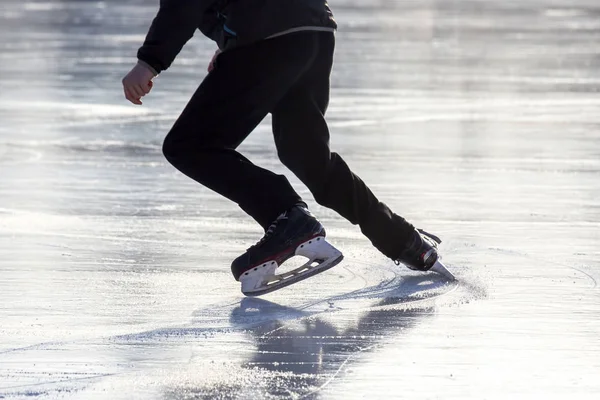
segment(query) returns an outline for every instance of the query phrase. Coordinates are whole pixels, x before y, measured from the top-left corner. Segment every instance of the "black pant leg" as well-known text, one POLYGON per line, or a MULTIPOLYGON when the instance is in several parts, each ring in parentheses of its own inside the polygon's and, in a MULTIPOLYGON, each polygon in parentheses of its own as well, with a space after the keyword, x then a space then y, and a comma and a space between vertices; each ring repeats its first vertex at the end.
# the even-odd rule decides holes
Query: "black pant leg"
POLYGON ((339 154, 330 151, 329 144, 330 135, 324 115, 329 101, 329 82, 333 59, 334 47, 334 35, 329 33, 318 33, 320 46, 318 54, 312 66, 277 105, 273 113, 273 130, 280 160, 309 188, 318 203, 334 210, 354 224, 358 224, 361 230, 382 253, 391 258, 396 258, 404 246, 409 234, 415 228, 403 218, 393 213, 384 203, 380 202, 368 187, 349 167, 339 154))
POLYGON ((317 44, 312 35, 298 33, 260 42, 250 46, 242 47, 222 53, 217 60, 216 67, 203 81, 165 139, 163 149, 165 157, 178 169, 191 178, 233 201, 265 228, 282 212, 301 200, 284 175, 278 175, 255 165, 235 150, 310 66, 316 54, 317 44))

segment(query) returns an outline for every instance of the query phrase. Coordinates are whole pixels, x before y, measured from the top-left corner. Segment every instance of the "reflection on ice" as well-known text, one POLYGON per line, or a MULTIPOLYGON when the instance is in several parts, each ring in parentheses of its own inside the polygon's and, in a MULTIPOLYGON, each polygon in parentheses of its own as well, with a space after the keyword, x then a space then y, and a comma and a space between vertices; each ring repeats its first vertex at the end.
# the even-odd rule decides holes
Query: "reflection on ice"
MULTIPOLYGON (((342 371, 351 367, 357 358, 374 348, 391 333, 407 330, 419 323, 421 319, 431 317, 435 313, 434 298, 455 291, 457 287, 448 285, 437 279, 432 280, 420 275, 402 280, 402 284, 384 288, 372 287, 293 307, 258 298, 245 298, 231 310, 229 320, 231 327, 223 330, 227 337, 217 341, 195 356, 194 365, 202 369, 207 364, 217 364, 211 372, 202 372, 203 381, 195 381, 193 387, 183 384, 168 385, 165 389, 167 397, 189 392, 199 396, 236 397, 242 389, 246 398, 269 396, 307 396, 317 393, 342 371), (222 352, 227 352, 226 370, 222 370, 217 362, 211 361, 222 352), (239 364, 231 361, 239 358, 239 364)), ((203 328, 187 328, 179 330, 154 331, 126 338, 134 343, 138 340, 159 340, 164 337, 176 337, 178 331, 181 336, 214 337, 203 328)), ((205 326, 207 321, 200 317, 210 310, 195 312, 196 318, 205 326)), ((223 328, 211 328, 212 333, 223 328)), ((219 314, 225 310, 217 309, 215 313, 219 314)))

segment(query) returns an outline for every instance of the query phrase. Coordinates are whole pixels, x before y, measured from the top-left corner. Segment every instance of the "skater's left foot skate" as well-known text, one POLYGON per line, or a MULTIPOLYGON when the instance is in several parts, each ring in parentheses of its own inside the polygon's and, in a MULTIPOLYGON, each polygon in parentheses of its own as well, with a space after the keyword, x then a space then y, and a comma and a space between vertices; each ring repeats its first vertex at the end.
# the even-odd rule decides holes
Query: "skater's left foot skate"
POLYGON ((455 280, 454 276, 441 262, 437 247, 441 240, 436 236, 419 229, 412 232, 407 245, 401 255, 394 260, 397 263, 401 263, 413 270, 424 271, 431 271, 436 272, 446 277, 451 280, 455 280))
POLYGON ((343 258, 342 254, 325 240, 325 230, 319 222, 305 207, 298 205, 280 215, 271 225, 266 232, 264 237, 255 245, 251 247, 242 255, 233 261, 231 269, 235 279, 241 282, 242 293, 248 296, 257 296, 271 292, 297 282, 324 271, 338 264, 343 258), (277 268, 296 254, 308 258, 308 262, 294 270, 283 273, 277 274, 277 268))

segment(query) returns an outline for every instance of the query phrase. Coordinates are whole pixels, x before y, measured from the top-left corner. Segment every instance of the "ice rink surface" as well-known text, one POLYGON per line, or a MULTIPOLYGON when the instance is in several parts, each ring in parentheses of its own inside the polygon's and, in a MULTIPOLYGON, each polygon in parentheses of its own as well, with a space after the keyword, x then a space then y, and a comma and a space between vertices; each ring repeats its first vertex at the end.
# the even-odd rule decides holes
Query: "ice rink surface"
POLYGON ((162 139, 203 77, 215 46, 198 33, 167 72, 161 75, 141 107, 129 104, 122 96, 121 78, 128 72, 157 8, 158 0, 52 1, 1 0, 0 25, 0 399, 599 399, 600 387, 600 4, 595 0, 454 1, 330 0, 339 24, 329 117, 333 146, 386 204, 415 224, 442 237, 443 259, 459 279, 457 283, 397 266, 377 253, 355 227, 333 212, 318 206, 304 187, 277 162, 268 118, 239 149, 257 164, 287 175, 327 228, 330 241, 345 253, 344 262, 326 273, 258 299, 244 298, 229 271, 230 262, 263 235, 259 228, 235 206, 178 173, 161 155, 162 139))

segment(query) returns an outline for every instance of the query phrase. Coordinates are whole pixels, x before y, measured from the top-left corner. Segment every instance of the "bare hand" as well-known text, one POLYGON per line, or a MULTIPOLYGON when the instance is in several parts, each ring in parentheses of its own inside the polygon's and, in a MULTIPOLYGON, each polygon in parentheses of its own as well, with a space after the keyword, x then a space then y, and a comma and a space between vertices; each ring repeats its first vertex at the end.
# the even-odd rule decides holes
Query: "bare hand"
POLYGON ((218 56, 222 51, 219 49, 218 49, 213 56, 208 66, 208 72, 211 72, 215 67, 215 63, 218 56))
POLYGON ((152 80, 154 76, 153 72, 142 64, 136 64, 131 70, 123 79, 122 81, 124 92, 126 99, 134 104, 141 105, 142 103, 140 99, 151 91, 152 87, 152 80))

